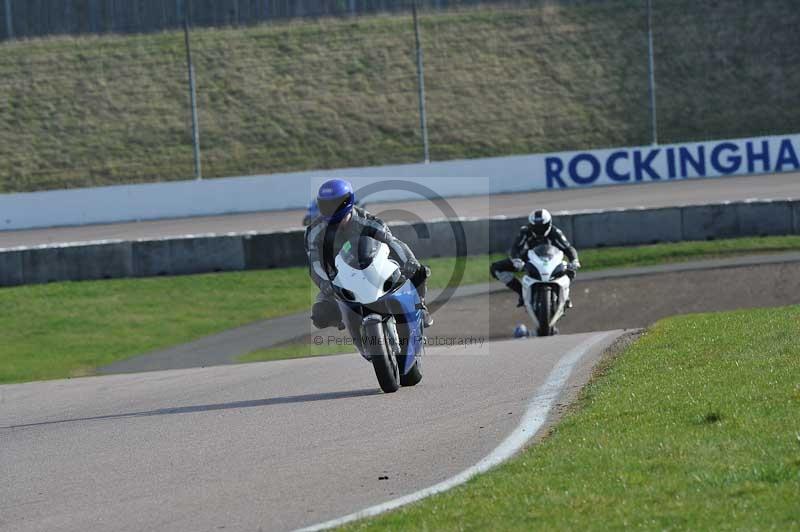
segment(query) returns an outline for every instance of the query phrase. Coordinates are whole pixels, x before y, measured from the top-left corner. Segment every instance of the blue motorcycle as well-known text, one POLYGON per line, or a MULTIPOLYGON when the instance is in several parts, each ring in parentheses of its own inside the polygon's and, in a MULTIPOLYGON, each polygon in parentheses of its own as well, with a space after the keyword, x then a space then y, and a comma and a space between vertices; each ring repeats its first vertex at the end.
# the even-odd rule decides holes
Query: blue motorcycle
POLYGON ((307 226, 311 224, 319 215, 319 209, 316 200, 312 200, 309 204, 305 215, 303 219, 303 226, 307 226))
POLYGON ((422 380, 421 356, 424 352, 424 329, 421 303, 416 289, 412 283, 401 274, 398 263, 391 259, 388 246, 376 240, 364 237, 355 242, 346 242, 335 259, 336 274, 332 282, 336 299, 341 310, 344 324, 362 356, 372 364, 381 389, 386 393, 394 393, 401 386, 414 386, 422 380))

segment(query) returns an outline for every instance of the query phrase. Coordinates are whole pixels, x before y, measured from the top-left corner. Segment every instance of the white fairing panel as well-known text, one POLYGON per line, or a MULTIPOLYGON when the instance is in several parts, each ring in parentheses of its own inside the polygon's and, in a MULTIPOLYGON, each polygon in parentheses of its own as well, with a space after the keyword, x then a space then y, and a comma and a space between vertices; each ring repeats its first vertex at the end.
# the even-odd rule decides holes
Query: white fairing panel
POLYGON ((528 261, 535 266, 539 273, 543 282, 548 282, 554 271, 564 261, 564 255, 562 251, 554 247, 548 248, 555 251, 552 254, 547 256, 538 255, 534 250, 528 250, 528 261))
POLYGON ((565 263, 563 251, 551 246, 549 248, 550 254, 545 256, 535 253, 534 250, 529 250, 527 255, 528 261, 538 270, 541 280, 535 279, 529 275, 525 275, 522 280, 523 290, 523 298, 527 312, 536 324, 538 321, 534 307, 534 303, 531 299, 531 289, 535 284, 542 283, 554 283, 561 287, 562 293, 558 307, 552 317, 550 325, 553 326, 563 314, 565 302, 569 299, 571 281, 568 275, 563 275, 553 280, 551 278, 556 268, 565 263))
POLYGON ((378 252, 368 267, 362 270, 354 268, 347 264, 340 254, 336 257, 335 264, 338 272, 333 281, 334 285, 350 291, 355 295, 355 302, 365 304, 373 303, 385 295, 384 284, 386 280, 392 278, 393 273, 398 269, 397 263, 389 259, 389 247, 381 242, 378 252))

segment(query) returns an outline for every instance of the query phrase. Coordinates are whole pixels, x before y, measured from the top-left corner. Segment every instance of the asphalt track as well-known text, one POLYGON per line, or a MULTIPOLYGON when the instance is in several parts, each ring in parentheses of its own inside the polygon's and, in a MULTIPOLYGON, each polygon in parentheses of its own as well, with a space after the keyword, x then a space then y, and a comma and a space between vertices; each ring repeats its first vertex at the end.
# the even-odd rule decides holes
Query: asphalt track
MULTIPOLYGON (((447 200, 459 217, 480 217, 500 215, 513 216, 527 215, 535 206, 544 207, 554 211, 688 205, 752 199, 773 199, 800 198, 800 174, 796 173, 783 174, 645 183, 636 185, 610 186, 458 198, 447 200)), ((195 234, 280 230, 300 226, 304 212, 295 210, 127 223, 0 232, 0 248, 58 243, 121 239, 125 240, 168 237, 195 234)), ((378 204, 368 206, 373 213, 389 221, 398 220, 410 221, 415 219, 430 220, 443 217, 437 206, 427 201, 378 204)))
POLYGON ((387 396, 378 392, 371 367, 357 356, 349 355, 244 365, 111 376, 0 386, 0 471, 0 529, 10 531, 287 530, 322 522, 434 486, 480 463, 488 466, 521 447, 586 381, 597 358, 621 333, 615 331, 532 340, 515 340, 462 348, 431 348, 425 358, 425 377, 422 384, 387 396))
MULTIPOLYGON (((576 306, 558 325, 563 333, 579 333, 618 328, 641 328, 669 315, 786 305, 800 302, 800 253, 753 255, 635 268, 627 268, 581 273, 573 286, 573 299, 576 306)), ((192 342, 126 359, 100 369, 100 373, 108 374, 185 368, 235 363, 238 357, 256 350, 285 344, 312 343, 316 337, 325 342, 337 341, 345 336, 334 329, 313 330, 308 311, 275 319, 261 321, 196 340, 192 342)), ((495 339, 507 339, 516 324, 530 322, 523 309, 516 308, 516 297, 498 282, 460 287, 453 299, 434 313, 436 324, 428 333, 429 341, 444 343, 468 336, 495 339)), ((433 290, 428 301, 436 302, 437 292, 433 290)))
MULTIPOLYGON (((452 300, 438 318, 434 334, 446 337, 449 332, 478 339, 477 345, 429 348, 422 385, 390 395, 379 393, 371 367, 355 355, 129 374, 0 386, 0 531, 77 530, 290 530, 419 497, 421 490, 448 486, 507 457, 558 416, 559 406, 569 402, 589 377, 593 364, 622 331, 564 334, 555 338, 480 342, 481 337, 497 338, 507 334, 512 323, 527 320, 509 292, 489 293, 452 300)), ((718 269, 693 270, 678 264, 671 272, 628 271, 575 284, 576 307, 560 324, 562 332, 645 325, 662 316, 697 311, 797 303, 800 292, 800 262, 777 262, 769 265, 715 264, 718 269)))
MULTIPOLYGON (((564 334, 555 338, 482 342, 481 335, 507 334, 511 323, 527 320, 508 292, 452 299, 431 332, 450 331, 478 341, 468 346, 430 348, 425 358, 424 383, 389 396, 379 393, 371 367, 355 354, 275 362, 152 372, 0 386, 0 530, 286 530, 316 524, 422 496, 426 489, 441 490, 512 455, 548 422, 552 422, 587 379, 600 354, 622 331, 564 334)), ((777 262, 760 266, 733 264, 711 270, 692 270, 690 265, 675 265, 676 270, 655 274, 643 268, 576 284, 576 307, 560 324, 562 332, 647 323, 661 316, 693 311, 796 303, 800 294, 800 262, 777 262)))

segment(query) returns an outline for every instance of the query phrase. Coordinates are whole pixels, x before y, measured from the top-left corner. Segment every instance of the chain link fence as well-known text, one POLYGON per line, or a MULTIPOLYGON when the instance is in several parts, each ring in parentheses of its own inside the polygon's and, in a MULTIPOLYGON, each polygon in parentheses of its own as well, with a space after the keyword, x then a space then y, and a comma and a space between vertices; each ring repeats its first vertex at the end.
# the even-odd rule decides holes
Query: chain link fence
MULTIPOLYGON (((792 0, 738 0, 699 2, 688 0, 560 0, 449 7, 432 1, 419 6, 416 29, 409 2, 383 2, 388 14, 325 18, 326 10, 302 18, 237 27, 200 28, 193 18, 198 3, 181 3, 191 28, 190 39, 196 82, 199 152, 203 178, 314 169, 419 162, 425 158, 420 99, 423 79, 429 157, 438 160, 644 144, 746 136, 795 132, 800 124, 800 96, 794 88, 800 81, 799 13, 792 0)), ((0 44, 0 192, 7 192, 183 179, 196 176, 185 34, 178 29, 145 34, 144 15, 127 26, 117 22, 113 34, 18 39, 0 44)), ((142 9, 164 9, 164 2, 138 2, 142 9)))
MULTIPOLYGON (((182 28, 186 13, 196 27, 217 27, 222 26, 239 27, 300 17, 306 18, 356 16, 369 14, 401 12, 410 9, 409 0, 0 0, 0 39, 26 38, 65 34, 146 33, 182 28)), ((508 0, 417 0, 419 7, 431 10, 449 9, 456 7, 490 5, 504 3, 508 0)))

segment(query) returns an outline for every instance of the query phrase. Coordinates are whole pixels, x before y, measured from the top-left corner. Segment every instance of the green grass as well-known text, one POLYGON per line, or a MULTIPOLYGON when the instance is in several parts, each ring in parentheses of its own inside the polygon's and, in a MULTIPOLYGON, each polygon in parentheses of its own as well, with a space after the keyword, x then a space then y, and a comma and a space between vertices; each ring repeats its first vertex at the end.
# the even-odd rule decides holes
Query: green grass
POLYGON ((4 310, 0 318, 3 340, 0 344, 0 383, 49 379, 90 374, 99 366, 155 349, 168 347, 253 321, 274 317, 308 307, 312 297, 305 267, 292 269, 186 276, 33 285, 0 290, 0 304, 4 310))
POLYGON ((377 519, 348 526, 349 530, 600 530, 619 529, 680 530, 797 530, 800 522, 800 358, 800 306, 675 317, 658 323, 605 369, 584 391, 575 411, 558 424, 549 437, 506 464, 447 493, 377 519))
MULTIPOLYGON (((579 250, 579 254, 583 267, 582 271, 587 271, 626 267, 637 267, 705 259, 732 257, 745 254, 776 253, 800 250, 800 236, 789 236, 741 238, 710 241, 694 241, 640 246, 603 248, 579 250)), ((483 283, 494 281, 486 275, 491 262, 505 257, 505 255, 469 257, 465 264, 462 285, 483 283)), ((455 265, 454 259, 449 258, 424 261, 431 266, 434 276, 430 285, 435 288, 440 288, 446 285, 455 265)))
POLYGON ((642 266, 706 259, 731 257, 746 254, 771 253, 800 250, 800 236, 790 236, 742 238, 711 241, 692 241, 642 246, 590 249, 579 251, 581 260, 586 270, 606 269, 610 268, 642 266))
POLYGON ((257 350, 242 356, 237 359, 240 362, 254 362, 280 360, 350 353, 357 352, 353 345, 339 345, 334 343, 322 345, 318 345, 302 343, 293 343, 289 344, 265 349, 257 350))
MULTIPOLYGON (((97 367, 152 350, 176 345, 247 323, 302 311, 309 308, 315 294, 305 268, 186 276, 62 283, 0 289, 0 329, 4 333, 0 346, 0 383, 48 379, 91 374, 97 367)), ((581 254, 585 270, 615 267, 644 265, 755 252, 800 250, 800 236, 788 236, 654 245, 640 247, 585 250, 581 254)), ((476 256, 466 260, 462 284, 493 282, 488 272, 490 262, 498 257, 476 256)), ((433 269, 430 288, 445 287, 456 263, 451 257, 426 261, 433 269)))
MULTIPOLYGON (((646 19, 642 1, 572 1, 535 6, 421 13, 431 158, 439 160, 650 143, 646 19)), ((203 170, 206 177, 421 161, 413 29, 408 14, 290 22, 235 29, 195 29, 192 38, 197 84, 203 170)), ((59 37, 0 43, 0 193, 190 178, 193 168, 185 58, 182 31, 147 35, 59 37)), ((800 49, 796 45, 797 12, 794 0, 757 0, 736 3, 672 0, 654 3, 654 36, 660 142, 669 142, 795 132, 800 121, 800 68, 800 49)))

